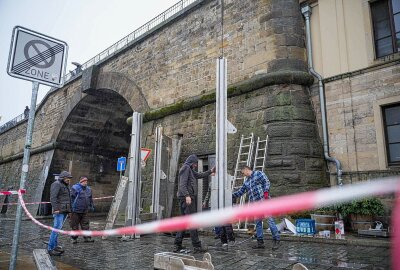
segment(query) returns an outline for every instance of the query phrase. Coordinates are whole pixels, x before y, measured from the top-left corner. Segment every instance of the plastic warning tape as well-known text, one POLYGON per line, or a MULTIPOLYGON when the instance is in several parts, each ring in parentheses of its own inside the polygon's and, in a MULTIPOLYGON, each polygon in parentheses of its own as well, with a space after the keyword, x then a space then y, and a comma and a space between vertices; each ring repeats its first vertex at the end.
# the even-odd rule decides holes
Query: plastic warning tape
POLYGON ((376 196, 391 193, 400 190, 400 177, 393 177, 338 187, 335 187, 285 196, 235 207, 231 207, 184 216, 151 222, 133 226, 101 231, 81 231, 83 230, 69 231, 56 229, 41 223, 32 216, 27 209, 23 200, 22 193, 18 196, 25 212, 32 221, 42 227, 63 234, 74 236, 100 236, 144 234, 185 230, 205 227, 209 227, 232 223, 238 220, 253 219, 259 219, 268 216, 277 216, 289 213, 317 208, 345 202, 369 196, 376 196))
POLYGON ((25 192, 26 194, 26 190, 24 189, 22 189, 18 191, 0 191, 0 195, 18 195, 19 191, 24 194, 25 192))
MULTIPOLYGON (((48 202, 44 201, 45 202, 26 202, 25 205, 29 205, 42 204, 49 204, 52 202, 48 202)), ((105 199, 114 198, 114 196, 107 196, 103 197, 93 198, 93 200, 100 200, 105 199)), ((1 207, 3 205, 18 205, 18 203, 0 203, 1 207)), ((18 195, 18 191, 16 191, 17 193, 18 195)))

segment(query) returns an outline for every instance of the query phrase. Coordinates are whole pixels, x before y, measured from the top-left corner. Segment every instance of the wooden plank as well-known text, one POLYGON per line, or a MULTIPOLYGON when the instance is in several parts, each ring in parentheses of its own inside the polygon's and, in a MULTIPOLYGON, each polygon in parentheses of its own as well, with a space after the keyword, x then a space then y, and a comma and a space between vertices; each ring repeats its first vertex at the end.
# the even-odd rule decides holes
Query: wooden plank
POLYGON ((48 250, 42 249, 34 249, 33 252, 34 259, 36 266, 38 270, 55 270, 57 269, 53 261, 47 251, 48 250))

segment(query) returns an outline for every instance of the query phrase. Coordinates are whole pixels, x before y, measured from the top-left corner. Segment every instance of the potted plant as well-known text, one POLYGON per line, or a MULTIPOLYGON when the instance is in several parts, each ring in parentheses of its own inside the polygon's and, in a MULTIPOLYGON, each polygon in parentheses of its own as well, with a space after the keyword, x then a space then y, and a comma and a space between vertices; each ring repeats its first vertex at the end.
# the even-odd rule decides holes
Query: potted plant
POLYGON ((385 212, 384 206, 382 202, 379 198, 366 198, 359 200, 353 200, 353 201, 339 206, 339 211, 343 217, 347 218, 350 222, 352 230, 356 231, 359 229, 368 229, 373 226, 373 221, 376 216, 382 216, 385 212))

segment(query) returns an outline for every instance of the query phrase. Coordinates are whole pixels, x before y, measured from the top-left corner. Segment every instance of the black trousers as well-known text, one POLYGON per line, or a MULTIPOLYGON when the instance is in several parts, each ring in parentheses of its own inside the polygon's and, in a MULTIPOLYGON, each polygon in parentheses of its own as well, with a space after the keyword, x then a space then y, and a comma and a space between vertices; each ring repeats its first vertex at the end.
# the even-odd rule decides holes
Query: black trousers
MULTIPOLYGON (((89 230, 89 219, 87 215, 87 213, 78 213, 72 212, 70 216, 70 225, 72 230, 79 230, 79 226, 80 226, 82 230, 89 230)), ((76 239, 79 237, 77 236, 71 236, 72 239, 76 239)), ((90 238, 92 237, 86 236, 83 237, 86 238, 90 238)))
MULTIPOLYGON (((193 202, 189 205, 186 204, 186 201, 184 197, 183 198, 179 198, 179 203, 181 215, 189 215, 197 212, 196 203, 196 199, 193 195, 193 197, 191 197, 192 201, 193 202)), ((201 242, 198 236, 198 232, 195 228, 194 230, 190 230, 190 234, 193 247, 201 247, 201 242)), ((180 246, 182 245, 183 237, 184 232, 180 231, 176 235, 174 244, 180 246)))
POLYGON ((227 243, 229 239, 229 241, 235 241, 235 238, 232 225, 230 224, 219 227, 221 228, 221 242, 223 243, 227 243))

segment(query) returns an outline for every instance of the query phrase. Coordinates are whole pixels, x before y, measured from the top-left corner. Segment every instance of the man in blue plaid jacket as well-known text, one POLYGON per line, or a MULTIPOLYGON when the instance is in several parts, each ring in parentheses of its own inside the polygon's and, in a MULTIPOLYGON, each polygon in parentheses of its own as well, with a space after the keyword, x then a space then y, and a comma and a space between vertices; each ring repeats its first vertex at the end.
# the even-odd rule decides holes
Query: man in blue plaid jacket
MULTIPOLYGON (((236 198, 240 197, 247 192, 250 202, 265 200, 269 198, 269 194, 270 182, 267 176, 263 172, 259 171, 252 171, 250 167, 244 166, 241 170, 242 174, 246 177, 242 187, 237 191, 232 194, 232 198, 236 198)), ((275 250, 279 248, 280 242, 280 236, 279 231, 276 226, 274 219, 268 216, 267 221, 273 237, 273 245, 272 249, 275 250)), ((257 245, 253 248, 257 249, 261 249, 265 248, 263 237, 263 230, 262 219, 256 221, 256 229, 257 245)))

